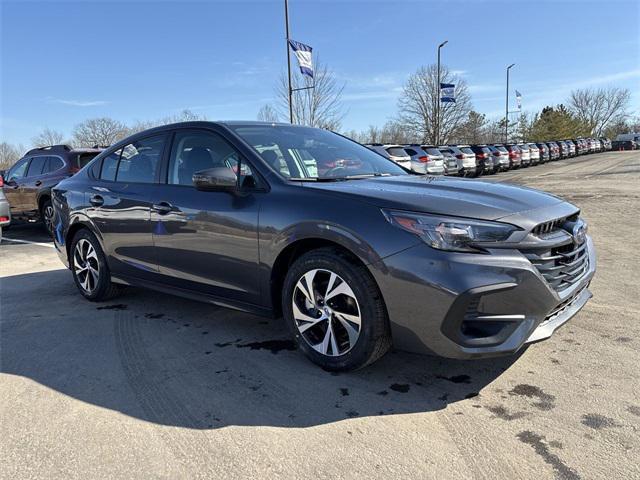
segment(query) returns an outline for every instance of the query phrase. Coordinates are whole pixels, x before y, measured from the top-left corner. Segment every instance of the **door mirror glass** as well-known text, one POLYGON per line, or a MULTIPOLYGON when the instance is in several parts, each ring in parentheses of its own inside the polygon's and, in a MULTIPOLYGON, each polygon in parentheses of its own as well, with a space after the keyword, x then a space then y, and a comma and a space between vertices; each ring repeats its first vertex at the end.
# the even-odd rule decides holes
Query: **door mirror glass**
POLYGON ((195 172, 192 177, 193 183, 196 189, 204 191, 228 191, 235 190, 237 186, 237 176, 231 169, 224 167, 215 167, 195 172))

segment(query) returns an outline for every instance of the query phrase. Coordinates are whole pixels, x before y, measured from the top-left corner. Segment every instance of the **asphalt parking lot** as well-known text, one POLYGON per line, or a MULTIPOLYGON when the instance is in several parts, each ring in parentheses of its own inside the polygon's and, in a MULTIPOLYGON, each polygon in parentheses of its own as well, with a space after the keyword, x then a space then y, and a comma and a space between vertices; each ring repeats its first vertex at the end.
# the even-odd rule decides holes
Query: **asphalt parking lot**
POLYGON ((36 225, 13 226, 0 246, 0 478, 417 478, 502 478, 623 479, 640 478, 640 283, 638 279, 640 242, 640 152, 613 152, 572 159, 490 177, 485 181, 512 182, 550 191, 578 205, 589 222, 598 253, 598 272, 592 284, 594 297, 572 321, 552 337, 509 358, 464 362, 393 352, 374 365, 354 373, 335 375, 315 367, 292 348, 282 323, 136 288, 103 305, 86 302, 77 292, 69 272, 63 268, 47 238, 36 225))

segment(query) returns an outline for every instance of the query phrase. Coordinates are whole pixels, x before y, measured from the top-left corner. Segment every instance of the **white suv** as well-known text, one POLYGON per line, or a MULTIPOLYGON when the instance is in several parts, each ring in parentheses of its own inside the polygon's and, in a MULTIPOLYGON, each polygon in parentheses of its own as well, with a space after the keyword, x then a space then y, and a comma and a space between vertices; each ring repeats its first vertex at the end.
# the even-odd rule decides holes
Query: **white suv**
POLYGON ((390 159, 407 170, 411 170, 412 163, 410 157, 401 145, 387 144, 367 144, 366 147, 385 157, 390 159))
POLYGON ((442 175, 445 173, 444 160, 441 155, 432 155, 427 152, 417 145, 410 145, 404 147, 405 152, 410 155, 411 161, 411 168, 414 172, 432 175, 442 175))

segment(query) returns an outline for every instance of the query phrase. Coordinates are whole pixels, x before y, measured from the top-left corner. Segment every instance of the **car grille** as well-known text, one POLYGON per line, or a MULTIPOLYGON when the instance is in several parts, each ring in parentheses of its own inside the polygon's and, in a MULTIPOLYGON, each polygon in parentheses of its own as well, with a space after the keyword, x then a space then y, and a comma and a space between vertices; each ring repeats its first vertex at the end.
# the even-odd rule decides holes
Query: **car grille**
POLYGON ((561 291, 576 283, 587 272, 589 265, 589 258, 588 254, 587 243, 578 244, 574 243, 540 251, 527 251, 523 253, 531 262, 550 285, 557 291, 561 291))
POLYGON ((553 232, 561 227, 565 222, 570 221, 575 221, 578 217, 579 213, 574 214, 569 217, 565 217, 545 222, 538 225, 532 229, 532 233, 538 236, 553 232))

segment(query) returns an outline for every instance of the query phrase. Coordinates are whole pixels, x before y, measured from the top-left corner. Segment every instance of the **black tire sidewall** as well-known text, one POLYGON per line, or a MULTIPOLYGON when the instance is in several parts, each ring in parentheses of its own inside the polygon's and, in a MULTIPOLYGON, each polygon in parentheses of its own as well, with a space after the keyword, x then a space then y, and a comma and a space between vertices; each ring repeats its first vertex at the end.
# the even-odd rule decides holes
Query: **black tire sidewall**
POLYGON ((40 209, 40 216, 42 223, 43 227, 48 234, 52 236, 53 236, 54 227, 53 224, 53 216, 50 220, 52 225, 48 226, 45 217, 45 211, 48 205, 52 207, 52 203, 50 199, 48 199, 43 202, 40 209))
MULTIPOLYGON (((341 255, 327 251, 308 252, 300 257, 290 268, 285 279, 282 295, 282 311, 288 327, 300 350, 315 363, 325 369, 335 371, 356 369, 367 364, 380 336, 386 334, 386 314, 381 314, 384 310, 380 296, 374 298, 371 290, 375 283, 367 285, 368 281, 366 275, 371 275, 362 271, 362 267, 351 263, 341 255), (314 269, 325 269, 335 273, 348 283, 355 295, 360 309, 361 321, 361 330, 356 344, 346 353, 337 357, 326 356, 313 349, 301 335, 294 320, 291 299, 297 282, 303 274, 314 269)), ((372 277, 368 282, 373 282, 372 277)))
POLYGON ((93 301, 97 301, 103 298, 111 285, 110 274, 103 251, 100 244, 95 235, 85 228, 76 233, 71 244, 69 259, 69 264, 75 284, 82 295, 89 300, 93 301), (90 294, 83 289, 78 280, 75 270, 74 260, 75 256, 74 253, 77 244, 82 238, 90 242, 96 252, 98 258, 99 268, 98 285, 96 289, 90 294))

